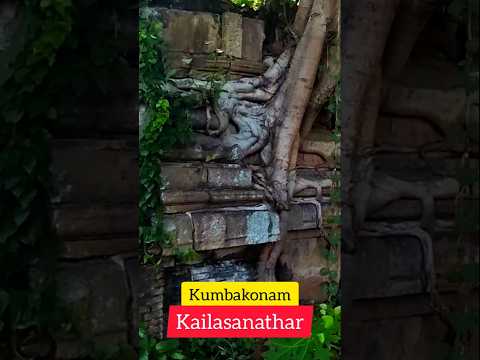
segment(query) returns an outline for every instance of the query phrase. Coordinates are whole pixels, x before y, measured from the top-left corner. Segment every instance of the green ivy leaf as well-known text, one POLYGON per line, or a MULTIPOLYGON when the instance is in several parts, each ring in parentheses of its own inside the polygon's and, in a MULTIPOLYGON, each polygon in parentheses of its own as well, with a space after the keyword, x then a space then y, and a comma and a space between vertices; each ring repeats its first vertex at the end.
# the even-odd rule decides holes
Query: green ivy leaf
POLYGON ((328 315, 324 315, 323 317, 322 315, 323 326, 324 324, 325 329, 328 329, 332 327, 334 323, 334 318, 332 316, 328 315))

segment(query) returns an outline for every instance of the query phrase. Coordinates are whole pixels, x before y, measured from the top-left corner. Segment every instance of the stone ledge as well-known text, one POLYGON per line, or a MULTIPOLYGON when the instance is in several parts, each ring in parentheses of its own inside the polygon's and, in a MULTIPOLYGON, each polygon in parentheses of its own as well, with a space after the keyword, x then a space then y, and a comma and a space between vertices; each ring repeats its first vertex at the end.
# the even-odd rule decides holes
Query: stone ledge
POLYGON ((280 232, 278 215, 270 210, 265 206, 257 207, 238 207, 215 211, 201 212, 192 213, 192 218, 194 229, 194 238, 193 243, 194 249, 199 251, 247 245, 259 244, 277 241, 280 232))
POLYGON ((256 202, 264 200, 264 195, 262 191, 256 190, 219 190, 213 191, 209 190, 201 191, 167 191, 162 192, 162 200, 165 205, 176 205, 202 203, 226 203, 245 202, 247 201, 256 202))
POLYGON ((162 168, 162 174, 167 184, 167 189, 175 189, 187 191, 196 191, 200 189, 245 189, 252 188, 252 170, 235 164, 220 164, 182 163, 164 162, 162 168))
POLYGON ((102 236, 109 236, 123 234, 133 234, 138 232, 138 205, 136 204, 123 204, 112 206, 100 205, 62 205, 54 206, 53 211, 53 217, 52 221, 57 235, 62 238, 67 239, 79 239, 83 237, 102 236))
POLYGON ((79 240, 75 241, 65 241, 63 244, 63 251, 60 258, 67 259, 78 259, 100 257, 131 253, 137 253, 139 245, 137 237, 132 236, 128 238, 104 239, 79 240))
MULTIPOLYGON (((254 206, 240 206, 224 208, 204 209, 183 214, 166 215, 165 220, 166 228, 171 234, 174 239, 174 246, 193 245, 195 250, 201 251, 235 247, 239 246, 260 244, 277 241, 279 236, 279 221, 278 214, 272 211, 264 204, 258 204, 254 206)), ((289 217, 288 230, 296 233, 307 230, 316 230, 321 228, 321 215, 319 211, 319 205, 312 201, 294 204, 289 217)))

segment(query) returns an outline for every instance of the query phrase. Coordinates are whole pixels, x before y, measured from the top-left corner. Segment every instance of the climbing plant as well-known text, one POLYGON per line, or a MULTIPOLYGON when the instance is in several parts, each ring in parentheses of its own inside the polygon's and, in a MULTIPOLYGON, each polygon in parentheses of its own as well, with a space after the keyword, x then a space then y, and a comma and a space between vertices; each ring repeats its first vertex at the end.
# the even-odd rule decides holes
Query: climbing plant
MULTIPOLYGON (((335 360, 340 359, 341 353, 340 349, 341 333, 341 308, 332 306, 328 304, 320 304, 315 307, 311 337, 303 339, 271 339, 267 341, 265 350, 261 355, 262 359, 269 360, 335 360)), ((256 344, 254 339, 157 339, 149 335, 142 325, 139 330, 140 346, 139 360, 209 360, 213 359, 220 360, 249 360, 254 358, 256 344)))
POLYGON ((104 101, 111 93, 108 88, 112 79, 119 79, 129 65, 125 36, 119 29, 119 17, 125 14, 127 0, 113 1, 25 0, 16 4, 19 24, 9 48, 0 55, 11 54, 0 79, 0 333, 0 353, 12 359, 21 358, 21 348, 26 335, 29 339, 42 338, 51 340, 54 327, 68 321, 56 294, 55 281, 60 244, 52 230, 50 215, 50 201, 53 195, 53 179, 50 173, 50 149, 53 135, 60 131, 64 135, 69 132, 68 121, 74 119, 75 125, 80 127, 82 120, 76 114, 76 109, 88 101, 104 101))
POLYGON ((341 358, 341 350, 340 346, 341 336, 341 307, 333 307, 327 304, 321 304, 316 307, 312 325, 312 334, 310 338, 304 339, 272 339, 267 342, 268 350, 264 353, 263 358, 267 360, 336 360, 341 358))
POLYGON ((45 327, 50 320, 51 311, 54 304, 54 272, 58 246, 50 232, 48 191, 49 187, 49 128, 52 121, 56 116, 56 110, 52 101, 42 90, 56 60, 59 50, 65 43, 72 28, 72 3, 68 0, 49 0, 35 1, 27 0, 22 3, 25 18, 24 46, 18 53, 3 79, 0 90, 0 276, 0 340, 10 336, 10 345, 15 353, 17 330, 32 327, 36 328, 45 327))
POLYGON ((151 14, 147 7, 142 7, 140 13, 140 17, 138 38, 139 42, 139 96, 140 102, 145 108, 144 119, 140 125, 140 157, 139 164, 140 192, 139 207, 140 211, 139 224, 139 237, 143 251, 143 262, 148 263, 156 263, 162 245, 169 245, 170 238, 163 228, 163 206, 161 198, 161 192, 163 185, 161 174, 161 163, 163 154, 175 145, 184 143, 188 140, 191 133, 191 127, 186 109, 190 107, 191 100, 187 98, 173 97, 167 93, 164 89, 169 77, 172 73, 168 70, 165 52, 166 45, 162 37, 162 23, 151 14))
POLYGON ((142 326, 139 331, 140 346, 139 357, 140 360, 209 360, 213 359, 220 360, 250 360, 253 356, 255 343, 253 339, 157 339, 149 335, 142 326))

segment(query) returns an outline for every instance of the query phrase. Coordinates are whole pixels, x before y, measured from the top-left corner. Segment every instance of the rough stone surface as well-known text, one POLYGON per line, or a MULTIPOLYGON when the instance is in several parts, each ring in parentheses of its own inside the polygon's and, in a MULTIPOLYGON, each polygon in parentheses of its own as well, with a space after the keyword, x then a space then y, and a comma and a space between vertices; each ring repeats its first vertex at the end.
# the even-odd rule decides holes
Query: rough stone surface
POLYGON ((341 355, 348 359, 367 359, 378 360, 382 359, 397 360, 409 359, 414 360, 435 359, 439 357, 435 354, 439 344, 435 344, 435 340, 442 339, 446 333, 446 329, 437 319, 432 316, 412 316, 404 318, 390 318, 363 323, 357 323, 345 322, 345 327, 342 333, 342 342, 345 352, 341 355), (358 343, 358 338, 365 339, 365 342, 358 343), (363 336, 366 332, 368 336, 363 336))
POLYGON ((164 35, 171 51, 183 52, 187 54, 200 53, 211 53, 220 47, 219 37, 220 25, 220 20, 218 15, 201 12, 191 12, 179 10, 168 9, 157 9, 164 22, 165 26, 164 35))
POLYGON ((66 241, 63 244, 63 251, 60 258, 67 259, 82 259, 118 255, 118 254, 135 253, 138 251, 138 238, 133 236, 126 238, 105 239, 99 238, 95 239, 66 241))
POLYGON ((339 274, 340 270, 339 262, 335 265, 329 264, 321 250, 326 248, 327 244, 325 240, 321 238, 308 238, 304 239, 294 240, 288 241, 285 245, 284 253, 289 255, 281 257, 280 262, 284 278, 278 279, 285 281, 298 281, 300 284, 300 296, 302 300, 310 302, 320 303, 327 300, 327 295, 322 287, 329 280, 327 276, 322 276, 321 271, 326 268, 335 271, 339 274))
POLYGON ((194 248, 199 251, 206 250, 210 250, 252 244, 258 244, 276 241, 278 239, 279 231, 278 215, 262 207, 258 208, 239 208, 219 209, 206 212, 202 212, 192 213, 192 217, 194 226, 194 248))
POLYGON ((225 215, 219 211, 215 213, 204 213, 196 214, 193 218, 195 233, 194 246, 196 250, 205 250, 223 247, 226 240, 226 236, 227 228, 225 215))
POLYGON ((165 224, 165 230, 170 234, 174 240, 174 244, 178 246, 181 245, 188 245, 193 243, 193 227, 191 217, 185 214, 179 214, 174 216, 165 216, 164 222, 165 224))
POLYGON ((191 281, 229 282, 250 281, 254 279, 254 270, 252 266, 243 262, 227 260, 227 261, 220 262, 210 265, 203 265, 193 266, 191 269, 191 281))
POLYGON ((58 293, 70 316, 75 319, 75 326, 79 334, 67 333, 57 333, 56 338, 59 344, 60 358, 69 359, 77 358, 90 349, 91 342, 100 344, 105 336, 112 334, 111 345, 125 343, 128 330, 128 320, 129 292, 126 278, 122 265, 111 259, 106 260, 84 261, 77 264, 62 264, 58 277, 58 293))
POLYGON ((210 199, 210 194, 206 191, 163 191, 161 195, 163 203, 167 205, 170 204, 181 204, 202 203, 207 203, 210 199))
POLYGON ((350 263, 350 257, 346 257, 343 261, 346 265, 344 269, 346 284, 352 284, 352 288, 345 286, 344 291, 349 293, 348 298, 357 299, 390 297, 420 294, 424 293, 424 279, 426 275, 423 270, 423 253, 419 240, 414 237, 397 237, 393 236, 382 238, 363 238, 359 240, 358 254, 353 258, 354 262, 350 263), (375 261, 370 260, 375 257, 375 261))
POLYGON ((213 166, 207 167, 208 177, 208 186, 216 188, 247 188, 252 186, 252 173, 250 169, 244 168, 234 165, 226 165, 222 166, 213 166))
POLYGON ((242 57, 247 60, 258 62, 262 62, 263 44, 265 39, 264 28, 264 22, 261 20, 249 18, 243 18, 243 32, 242 57))
POLYGON ((239 189, 250 188, 252 185, 252 173, 250 169, 241 167, 242 166, 231 164, 218 164, 207 165, 199 163, 164 163, 162 170, 162 175, 165 179, 167 183, 167 187, 170 189, 188 190, 192 191, 200 188, 223 189, 239 189))
POLYGON ((288 223, 288 230, 303 230, 312 229, 320 227, 321 219, 321 214, 319 214, 318 208, 313 204, 306 203, 302 204, 296 204, 292 206, 289 214, 288 223))
POLYGON ((95 205, 83 206, 73 205, 66 205, 56 206, 53 210, 53 222, 57 235, 63 238, 77 238, 85 236, 110 236, 113 234, 135 234, 138 230, 138 206, 134 204, 130 205, 101 206, 95 205))
POLYGON ((201 164, 197 163, 164 163, 162 167, 162 175, 165 180, 167 188, 183 190, 196 190, 200 187, 205 186, 207 181, 207 172, 201 164))
MULTIPOLYGON (((128 268, 132 275, 132 279, 137 279, 137 283, 133 283, 133 288, 136 294, 133 299, 138 306, 138 310, 137 319, 145 324, 148 332, 153 335, 162 337, 164 330, 164 311, 163 307, 165 291, 165 276, 163 270, 155 267, 144 267, 141 269, 137 268, 132 262, 128 268)), ((133 330, 137 331, 138 327, 133 330)))
POLYGON ((210 201, 213 203, 242 202, 248 201, 249 202, 258 202, 264 200, 264 194, 262 191, 254 190, 227 190, 223 191, 214 191, 210 192, 210 201))
POLYGON ((231 57, 242 58, 243 36, 243 27, 242 29, 243 22, 242 15, 228 12, 223 14, 222 19, 222 45, 226 55, 231 57))
POLYGON ((90 204, 107 203, 123 204, 128 203, 136 203, 138 198, 138 169, 136 141, 116 140, 95 140, 55 140, 53 144, 52 163, 51 169, 55 177, 55 189, 52 202, 56 204, 61 203, 90 204), (88 174, 95 174, 95 176, 88 176, 88 174))
MULTIPOLYGON (((279 234, 279 221, 278 214, 268 209, 266 205, 258 204, 254 206, 244 206, 238 205, 234 207, 195 210, 189 213, 179 213, 165 216, 165 222, 166 230, 171 233, 176 245, 180 246, 193 244, 196 251, 212 250, 239 246, 260 244, 277 241, 279 234)), ((320 229, 321 221, 318 204, 313 201, 303 200, 303 203, 295 204, 290 211, 288 227, 288 231, 299 232, 320 229)), ((300 238, 308 237, 310 235, 306 234, 300 238)))

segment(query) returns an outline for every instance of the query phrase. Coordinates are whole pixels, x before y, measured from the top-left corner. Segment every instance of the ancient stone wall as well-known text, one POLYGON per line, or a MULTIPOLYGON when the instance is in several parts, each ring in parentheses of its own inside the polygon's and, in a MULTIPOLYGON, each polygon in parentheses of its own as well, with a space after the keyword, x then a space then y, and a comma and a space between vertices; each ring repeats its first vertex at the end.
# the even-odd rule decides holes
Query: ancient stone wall
MULTIPOLYGON (((166 311, 169 304, 179 304, 179 286, 182 281, 244 281, 257 279, 256 267, 263 245, 278 241, 280 233, 278 214, 269 204, 264 192, 258 185, 254 170, 259 164, 258 154, 254 154, 241 162, 229 161, 225 159, 210 159, 208 149, 216 145, 216 138, 207 136, 204 127, 194 124, 195 133, 192 142, 167 154, 162 164, 162 173, 166 183, 162 196, 165 207, 165 223, 167 231, 171 234, 172 246, 163 249, 161 267, 155 271, 164 273, 165 291, 162 295, 166 311)), ((152 8, 150 13, 162 20, 169 51, 172 66, 177 70, 174 76, 180 79, 207 79, 213 75, 220 74, 226 79, 257 76, 265 71, 263 44, 265 38, 263 21, 249 18, 233 13, 217 14, 160 8, 152 8)), ((322 214, 332 211, 329 206, 329 187, 326 186, 320 198, 314 189, 306 189, 297 195, 289 214, 288 234, 292 248, 287 250, 291 255, 291 263, 283 269, 279 269, 279 277, 283 280, 301 281, 302 302, 319 302, 326 298, 321 286, 327 280, 320 274, 327 261, 320 255, 327 244, 323 236, 322 214)), ((312 133, 307 149, 321 149, 326 158, 314 151, 299 154, 299 176, 316 181, 326 180, 330 177, 336 150, 329 131, 318 126, 312 133)), ((160 306, 153 306, 150 311, 143 310, 142 320, 149 325, 150 331, 159 335, 163 334, 157 320, 163 316, 160 306)), ((149 301, 157 305, 160 298, 154 290, 149 301)), ((205 117, 206 108, 195 109, 198 117, 205 117)))
MULTIPOLYGON (((138 336, 138 316, 137 311, 142 295, 139 290, 144 276, 141 272, 138 256, 138 111, 137 105, 138 82, 136 65, 132 65, 122 78, 111 79, 109 85, 116 90, 101 98, 81 98, 69 111, 54 130, 51 146, 51 169, 53 176, 53 190, 51 195, 53 227, 62 243, 62 251, 59 264, 58 285, 60 300, 66 307, 68 319, 73 324, 69 330, 56 335, 57 359, 78 359, 92 354, 93 348, 104 349, 116 345, 136 344, 138 336)), ((136 41, 137 26, 128 19, 119 19, 124 22, 123 31, 133 31, 132 39, 136 41)))
MULTIPOLYGON (((464 263, 479 263, 478 233, 460 237, 456 223, 460 218, 455 216, 459 189, 456 181, 461 178, 461 167, 467 165, 478 170, 478 138, 470 132, 465 133, 467 93, 464 74, 457 65, 454 47, 460 45, 450 42, 448 27, 434 17, 428 24, 414 50, 405 69, 397 75, 383 104, 376 134, 377 153, 374 158, 377 187, 391 193, 391 202, 368 210, 366 228, 386 227, 383 236, 365 234, 358 241, 358 248, 354 254, 342 254, 343 345, 345 359, 387 359, 392 360, 441 358, 436 352, 448 338, 448 328, 438 315, 437 300, 441 301, 445 309, 458 309, 471 301, 478 301, 471 295, 463 294, 457 283, 451 276, 452 270, 464 263), (426 187, 433 199, 433 229, 421 230, 427 205, 411 194, 403 193, 399 185, 389 186, 381 177, 386 176, 426 187), (432 301, 432 286, 438 290, 438 298, 432 301), (471 148, 465 148, 466 136, 470 137, 471 148), (432 119, 440 119, 441 127, 434 125, 432 119), (418 109, 425 109, 424 116, 418 116, 418 109), (432 285, 432 270, 436 276, 432 285), (464 160, 465 152, 470 154, 464 160), (425 245, 431 242, 431 248, 425 245)), ((469 201, 478 201, 478 183, 469 201)))

